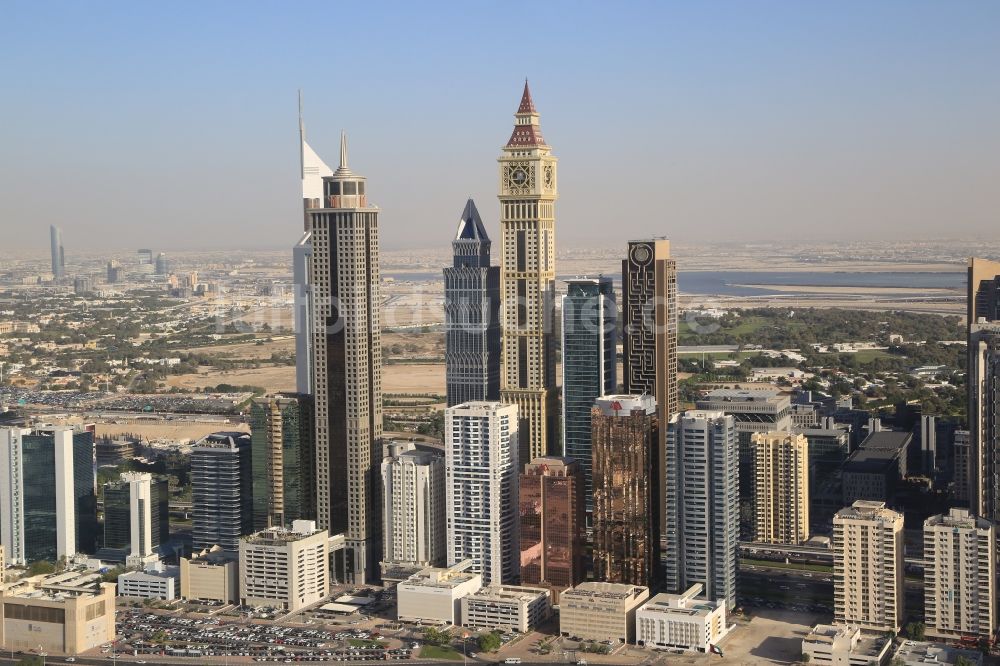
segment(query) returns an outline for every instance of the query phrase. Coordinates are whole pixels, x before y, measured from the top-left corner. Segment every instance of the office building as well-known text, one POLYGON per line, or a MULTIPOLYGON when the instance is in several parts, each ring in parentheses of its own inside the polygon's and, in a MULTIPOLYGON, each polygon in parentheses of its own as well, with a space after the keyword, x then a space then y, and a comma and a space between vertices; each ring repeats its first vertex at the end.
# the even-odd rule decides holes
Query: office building
POLYGON ((557 432, 556 351, 554 311, 555 285, 555 202, 557 198, 557 161, 541 135, 539 117, 526 82, 512 133, 498 160, 499 170, 502 243, 501 262, 502 338, 501 401, 515 405, 524 424, 518 459, 526 461, 555 452, 557 432))
POLYGON ((842 467, 843 502, 847 506, 860 499, 864 500, 888 502, 892 501, 897 487, 906 475, 908 449, 912 441, 912 433, 881 430, 871 433, 849 457, 842 467))
POLYGON ((838 512, 834 518, 833 552, 834 556, 834 623, 856 625, 868 632, 899 632, 905 619, 904 606, 903 515, 886 508, 884 502, 859 500, 838 512))
POLYGON ((921 414, 919 418, 919 423, 917 427, 917 432, 919 436, 921 460, 921 470, 923 474, 930 478, 932 478, 937 469, 937 418, 931 415, 921 414))
POLYGON ((804 435, 787 432, 753 433, 751 444, 755 485, 753 493, 754 519, 754 541, 760 543, 784 544, 797 545, 809 539, 810 530, 809 495, 809 457, 808 442, 804 435))
POLYGON ((972 258, 968 270, 968 300, 967 304, 968 346, 968 411, 970 454, 970 506, 974 514, 995 522, 1000 521, 1000 388, 1000 281, 1000 263, 977 258, 972 258))
POLYGON ((251 435, 240 432, 218 432, 210 435, 197 442, 191 453, 191 473, 193 516, 192 543, 195 550, 209 549, 216 545, 233 552, 238 551, 240 537, 253 532, 253 488, 251 450, 251 435))
POLYGON ((452 243, 453 265, 444 269, 445 354, 447 406, 452 406, 475 400, 500 400, 501 329, 500 320, 500 267, 491 265, 490 254, 491 242, 473 200, 469 198, 461 216, 455 238, 452 243))
POLYGON ((660 648, 677 648, 708 653, 729 631, 726 620, 726 604, 721 601, 713 601, 702 597, 703 587, 699 582, 681 594, 658 594, 649 600, 636 611, 636 643, 647 647, 660 648))
POLYGON ((240 604, 247 606, 270 606, 293 612, 321 601, 329 594, 330 581, 329 568, 328 531, 316 529, 315 521, 295 520, 289 529, 274 527, 253 534, 241 540, 239 546, 239 586, 240 604))
POLYGON ((91 572, 65 571, 60 573, 27 577, 6 586, 0 592, 0 644, 5 650, 29 653, 56 653, 64 655, 78 655, 115 640, 115 583, 101 583, 100 576, 94 576, 91 572))
POLYGON ((564 456, 577 460, 583 471, 585 507, 587 513, 592 514, 593 507, 591 499, 592 485, 591 412, 594 402, 598 397, 615 393, 617 388, 616 352, 617 346, 617 310, 612 279, 603 277, 595 279, 574 279, 567 282, 567 295, 562 298, 562 432, 564 456))
POLYGON ((649 598, 649 587, 599 582, 585 582, 561 594, 559 634, 566 637, 578 637, 583 640, 594 641, 618 641, 624 643, 635 643, 636 610, 649 598))
POLYGON ((517 521, 519 420, 517 406, 491 402, 469 402, 445 410, 445 440, 447 535, 448 562, 451 566, 468 558, 474 561, 470 571, 482 574, 483 585, 516 583, 519 575, 519 534, 517 521))
POLYGON ((160 252, 157 255, 155 262, 155 275, 166 276, 170 274, 171 270, 169 259, 165 253, 160 252))
POLYGON ((62 229, 54 225, 50 225, 50 243, 51 265, 51 271, 55 280, 62 280, 65 276, 65 255, 62 240, 62 229))
POLYGON ((658 497, 660 491, 656 452, 659 440, 659 428, 656 402, 652 395, 609 395, 598 399, 592 411, 593 535, 593 575, 599 581, 650 587, 657 579, 659 535, 658 497))
POLYGON ((169 487, 167 478, 146 473, 124 472, 119 480, 106 483, 103 488, 104 510, 104 538, 102 548, 112 550, 122 550, 126 556, 122 559, 130 566, 140 566, 147 561, 156 559, 156 549, 169 540, 169 487))
POLYGON ((238 569, 238 556, 235 552, 223 550, 220 546, 215 546, 210 549, 206 549, 193 553, 190 558, 180 557, 180 590, 181 598, 188 600, 210 601, 231 604, 237 603, 239 594, 238 569))
POLYGON ((383 537, 383 570, 399 566, 408 566, 424 568, 443 565, 447 558, 446 481, 444 456, 438 451, 417 449, 413 442, 395 442, 386 445, 387 453, 381 464, 383 537))
POLYGON ((490 585, 461 599, 461 615, 463 627, 468 629, 516 631, 522 633, 532 631, 550 617, 552 610, 550 591, 546 589, 508 585, 490 585))
POLYGON ((95 443, 95 456, 97 468, 108 466, 115 467, 126 461, 135 458, 136 442, 124 438, 114 439, 106 435, 97 439, 95 443))
POLYGON ((140 266, 149 265, 153 265, 153 254, 152 250, 148 249, 138 249, 137 252, 137 261, 140 266))
POLYGON ((155 563, 142 570, 128 571, 119 575, 117 580, 118 586, 117 592, 118 596, 171 601, 180 597, 180 569, 176 566, 171 566, 155 563))
POLYGON ((378 519, 378 467, 382 433, 381 348, 378 208, 368 203, 365 178, 354 174, 348 166, 346 134, 341 136, 340 164, 332 176, 324 177, 322 207, 308 209, 312 247, 310 282, 312 293, 312 328, 317 496, 317 521, 321 529, 346 536, 342 571, 335 572, 338 580, 356 585, 376 579, 379 574, 381 524, 378 519))
POLYGON ((294 521, 315 519, 316 509, 314 427, 313 416, 314 404, 311 396, 299 394, 277 394, 272 396, 253 398, 250 405, 251 448, 254 527, 259 530, 271 527, 286 527, 294 521))
POLYGON ((964 504, 968 503, 971 491, 970 482, 970 434, 968 430, 955 430, 953 437, 953 466, 952 497, 957 501, 964 504))
POLYGON ((107 262, 106 271, 106 282, 109 284, 117 284, 124 281, 124 270, 119 261, 114 259, 107 262))
POLYGON ((527 464, 519 479, 520 508, 519 513, 520 549, 520 580, 522 584, 546 588, 552 591, 552 602, 557 604, 560 592, 581 582, 585 575, 585 535, 583 494, 584 488, 582 468, 578 461, 570 458, 552 457, 540 457, 527 464))
POLYGON ((976 649, 963 649, 943 644, 920 641, 903 640, 893 656, 893 662, 896 662, 896 666, 958 666, 961 658, 963 666, 983 666, 983 653, 976 649))
POLYGON ((73 281, 74 295, 80 295, 80 296, 89 294, 93 292, 93 283, 90 276, 76 276, 73 281))
POLYGON ((396 586, 397 602, 397 617, 400 622, 421 623, 437 623, 449 625, 460 625, 462 598, 479 590, 482 586, 482 575, 469 571, 473 565, 472 560, 464 560, 449 568, 426 568, 402 581, 396 586))
POLYGON ((22 565, 41 560, 55 561, 62 557, 71 558, 78 553, 95 553, 98 522, 93 462, 94 450, 94 435, 92 426, 40 426, 36 428, 0 427, 0 533, 8 564, 22 565))
MULTIPOLYGON (((795 428, 793 432, 804 436, 808 442, 809 486, 809 497, 810 519, 813 525, 822 526, 824 530, 832 525, 832 517, 843 505, 842 466, 849 454, 850 432, 846 426, 795 428)), ((823 423, 822 425, 834 425, 831 423, 823 423)))
POLYGON ((989 642, 993 639, 997 625, 997 555, 994 525, 988 520, 972 516, 967 510, 952 508, 948 514, 932 516, 924 522, 924 612, 927 635, 938 639, 959 640, 973 638, 989 642))
POLYGON ((867 666, 886 663, 893 645, 893 640, 885 635, 864 635, 857 625, 831 625, 821 624, 813 627, 803 640, 801 649, 803 661, 826 666, 867 666))
POLYGON ((735 418, 720 411, 692 410, 675 415, 668 427, 667 452, 668 467, 665 476, 668 515, 667 520, 668 531, 665 535, 664 580, 666 589, 684 591, 697 582, 703 584, 706 598, 715 601, 725 599, 728 609, 734 608, 736 597, 736 570, 739 523, 738 454, 736 442, 735 418))
MULTIPOLYGON (((622 265, 623 382, 625 394, 653 396, 659 408, 658 422, 661 426, 656 454, 656 467, 661 477, 657 482, 662 489, 662 476, 667 467, 666 457, 666 425, 679 408, 677 372, 678 318, 676 261, 670 257, 670 245, 667 239, 634 240, 628 243, 628 254, 622 265)), ((659 505, 656 509, 659 522, 658 534, 666 534, 666 500, 663 493, 659 493, 659 505)))

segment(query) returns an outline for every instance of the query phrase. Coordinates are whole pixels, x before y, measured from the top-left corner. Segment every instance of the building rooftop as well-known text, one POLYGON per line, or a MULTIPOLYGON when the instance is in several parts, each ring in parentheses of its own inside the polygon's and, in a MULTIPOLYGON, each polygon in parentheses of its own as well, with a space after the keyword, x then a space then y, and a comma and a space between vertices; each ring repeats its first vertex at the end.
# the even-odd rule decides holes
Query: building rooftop
POLYGON ((897 521, 902 521, 902 514, 887 508, 885 502, 865 500, 856 500, 851 507, 845 507, 837 512, 835 519, 875 520, 877 521, 894 523, 897 521))
POLYGON ((875 657, 874 664, 879 661, 878 657, 889 649, 889 642, 884 636, 864 635, 856 625, 829 625, 821 624, 815 626, 803 640, 803 647, 807 643, 816 643, 833 647, 842 650, 846 648, 853 657, 875 657))
POLYGON ((204 549, 198 552, 193 553, 188 562, 193 564, 219 566, 236 562, 238 558, 234 552, 226 551, 217 545, 209 549, 204 549))
POLYGON ((636 585, 600 582, 584 582, 561 593, 560 597, 564 600, 579 597, 585 597, 624 601, 630 599, 636 598, 648 592, 648 588, 636 585))
POLYGON ((776 402, 782 399, 791 400, 782 391, 774 389, 715 389, 708 392, 705 397, 705 401, 744 402, 776 402))
POLYGON ((481 580, 481 574, 467 571, 475 563, 468 559, 448 568, 428 567, 416 573, 401 581, 398 585, 410 585, 422 587, 442 588, 447 589, 454 588, 477 578, 481 580))
POLYGON ((142 580, 149 580, 153 579, 158 580, 171 579, 169 578, 177 579, 180 574, 179 567, 173 566, 165 566, 160 570, 152 569, 148 569, 140 571, 130 571, 120 574, 119 578, 142 580))
POLYGON ((599 397, 595 402, 595 407, 599 408, 604 416, 626 416, 636 409, 648 414, 656 413, 656 403, 654 397, 650 395, 613 394, 599 397))
POLYGON ((540 596, 548 596, 552 593, 547 589, 521 586, 505 585, 492 585, 482 588, 468 598, 483 601, 503 602, 508 601, 529 601, 535 599, 540 596))
POLYGON ((683 593, 679 594, 660 593, 648 600, 639 610, 647 612, 652 612, 676 614, 681 614, 691 616, 705 616, 717 610, 725 602, 719 601, 712 601, 698 596, 704 592, 702 583, 696 583, 683 593))
POLYGON ((896 449, 869 448, 859 448, 850 455, 845 462, 843 468, 843 472, 860 473, 883 473, 890 468, 898 465, 901 451, 896 449))
POLYGON ((957 508, 951 508, 948 514, 940 514, 929 517, 925 522, 925 529, 936 527, 976 529, 988 530, 992 527, 992 523, 988 520, 971 515, 967 509, 957 508))
POLYGON ((249 433, 238 431, 230 431, 228 432, 218 432, 210 434, 206 436, 195 444, 195 448, 209 449, 213 448, 222 449, 227 449, 237 447, 243 445, 250 446, 251 438, 249 433))
POLYGON ((908 666, 921 666, 925 664, 933 664, 938 666, 955 665, 960 655, 978 666, 982 663, 982 654, 976 650, 961 649, 938 643, 904 640, 897 650, 895 658, 900 659, 908 666))
POLYGON ((243 537, 243 541, 248 544, 268 546, 280 546, 302 540, 327 531, 317 529, 315 521, 303 520, 295 520, 291 529, 280 527, 274 527, 243 537))
POLYGON ((103 583, 101 574, 81 569, 50 574, 45 574, 24 578, 4 586, 3 596, 29 599, 52 600, 60 600, 89 595, 99 595, 104 593, 104 585, 114 585, 110 583, 103 583))
POLYGON ((913 438, 912 433, 907 432, 885 431, 878 431, 870 434, 860 445, 861 449, 889 451, 901 451, 907 447, 913 438))

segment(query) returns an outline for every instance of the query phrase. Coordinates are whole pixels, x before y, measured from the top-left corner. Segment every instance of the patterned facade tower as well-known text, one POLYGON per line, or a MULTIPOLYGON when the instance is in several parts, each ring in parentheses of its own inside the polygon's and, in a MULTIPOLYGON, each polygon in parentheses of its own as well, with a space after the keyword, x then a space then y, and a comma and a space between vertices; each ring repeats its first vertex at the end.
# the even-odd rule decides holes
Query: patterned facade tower
POLYGON ((538 115, 526 82, 512 134, 499 159, 499 198, 501 206, 502 252, 501 292, 502 296, 503 353, 501 373, 501 401, 517 405, 522 422, 521 460, 530 460, 548 453, 556 436, 557 402, 555 372, 554 303, 555 254, 554 204, 557 197, 556 160, 541 135, 538 115))
POLYGON ((597 400, 592 412, 593 482, 593 570, 596 581, 619 583, 652 587, 658 577, 659 516, 655 515, 659 504, 653 500, 660 494, 655 449, 659 438, 656 403, 651 395, 609 395, 597 400))
POLYGON ((974 515, 996 522, 1000 521, 1000 262, 972 258, 968 270, 968 402, 970 452, 971 458, 969 465, 970 505, 974 515))
POLYGON ((496 401, 500 399, 500 369, 501 347, 500 314, 500 268, 489 265, 491 243, 473 200, 469 198, 463 212, 453 246, 453 266, 444 269, 445 289, 446 367, 447 402, 449 407, 470 401, 496 401))
MULTIPOLYGON (((659 423, 663 424, 658 445, 658 468, 662 474, 667 470, 666 451, 667 424, 678 411, 677 356, 678 333, 677 278, 676 261, 670 258, 670 243, 665 239, 629 241, 627 259, 623 260, 622 275, 623 379, 625 393, 651 395, 655 397, 659 411, 659 423)), ((666 498, 662 493, 659 498, 660 534, 666 534, 666 498)))
POLYGON ((317 503, 317 519, 320 529, 345 536, 343 565, 336 577, 349 584, 361 584, 378 578, 380 561, 379 470, 382 431, 381 354, 378 208, 367 203, 365 178, 354 174, 347 165, 347 138, 342 136, 339 168, 330 177, 323 177, 323 207, 309 209, 312 233, 311 278, 317 503))

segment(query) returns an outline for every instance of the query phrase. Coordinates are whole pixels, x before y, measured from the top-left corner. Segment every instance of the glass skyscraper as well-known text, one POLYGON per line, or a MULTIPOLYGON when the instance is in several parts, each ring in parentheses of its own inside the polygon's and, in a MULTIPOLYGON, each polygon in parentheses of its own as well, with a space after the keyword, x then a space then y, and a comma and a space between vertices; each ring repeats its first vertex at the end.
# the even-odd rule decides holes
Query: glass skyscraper
POLYGON ((209 549, 217 545, 228 551, 234 552, 238 551, 240 537, 253 532, 253 510, 251 459, 251 436, 241 432, 221 432, 212 434, 199 441, 192 449, 192 502, 194 510, 192 536, 194 550, 209 549))
POLYGON ((294 394, 279 394, 271 397, 255 398, 250 407, 251 444, 254 526, 258 530, 274 527, 288 527, 293 521, 301 519, 314 520, 316 512, 313 472, 315 465, 313 402, 311 396, 294 394))
POLYGON ((591 411, 598 396, 615 393, 617 383, 616 358, 617 312, 612 279, 604 277, 593 279, 585 278, 568 281, 568 292, 562 301, 562 374, 563 396, 562 430, 564 456, 579 461, 584 477, 585 508, 588 514, 592 513, 592 447, 591 411))

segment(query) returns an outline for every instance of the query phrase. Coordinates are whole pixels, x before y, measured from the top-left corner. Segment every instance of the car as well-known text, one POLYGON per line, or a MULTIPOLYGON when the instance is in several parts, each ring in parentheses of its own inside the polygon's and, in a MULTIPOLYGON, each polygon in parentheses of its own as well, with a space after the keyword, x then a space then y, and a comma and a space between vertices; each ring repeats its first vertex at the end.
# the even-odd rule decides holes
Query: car
POLYGON ((136 663, 139 664, 145 664, 148 663, 144 660, 137 660, 136 663))
POLYGON ((76 661, 75 657, 70 656, 70 657, 65 658, 65 661, 71 663, 76 661))

